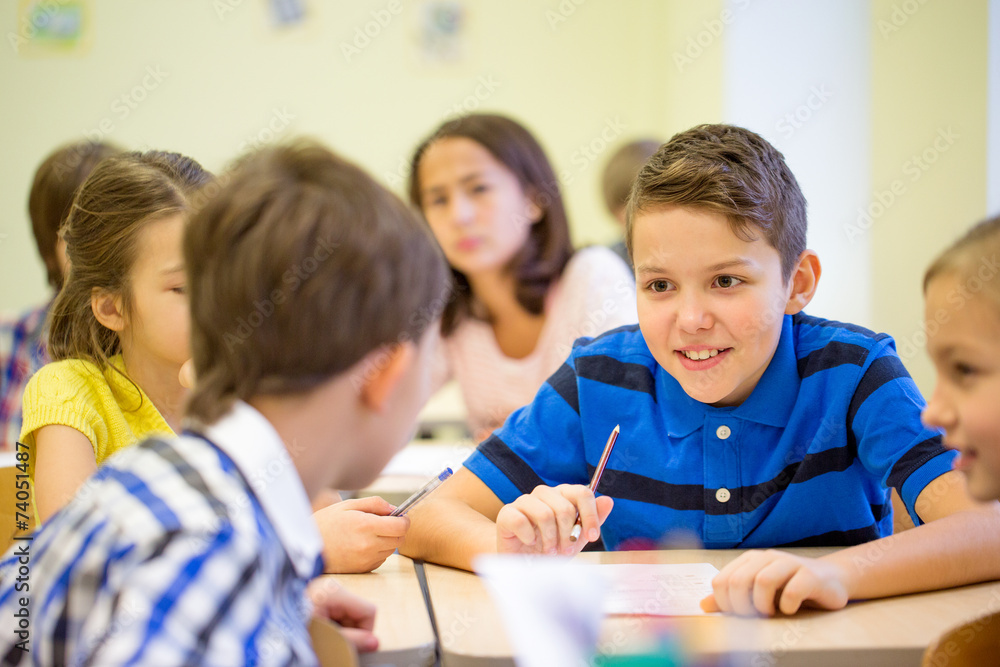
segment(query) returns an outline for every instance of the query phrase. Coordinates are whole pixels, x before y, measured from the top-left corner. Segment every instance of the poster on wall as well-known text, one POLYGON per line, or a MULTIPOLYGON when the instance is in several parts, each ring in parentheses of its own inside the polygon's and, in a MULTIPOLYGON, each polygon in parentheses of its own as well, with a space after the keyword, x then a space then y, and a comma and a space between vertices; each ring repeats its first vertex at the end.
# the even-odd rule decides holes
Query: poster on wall
POLYGON ((301 25, 305 20, 307 14, 305 0, 270 0, 269 13, 272 25, 276 28, 287 28, 301 25))
POLYGON ((85 52, 90 45, 91 0, 63 0, 57 3, 50 0, 20 0, 18 6, 17 31, 7 34, 8 40, 17 55, 26 57, 49 56, 76 56, 85 52))
POLYGON ((416 39, 418 60, 423 64, 431 67, 438 66, 450 67, 465 64, 468 58, 468 18, 465 4, 456 0, 427 0, 418 7, 416 39))

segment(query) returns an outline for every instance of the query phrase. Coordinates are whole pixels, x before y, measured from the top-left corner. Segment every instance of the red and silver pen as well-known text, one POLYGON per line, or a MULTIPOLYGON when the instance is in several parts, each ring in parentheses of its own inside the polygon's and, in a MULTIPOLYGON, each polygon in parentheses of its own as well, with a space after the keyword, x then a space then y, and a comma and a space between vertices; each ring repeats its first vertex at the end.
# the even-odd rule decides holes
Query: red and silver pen
MULTIPOLYGON (((600 480, 620 431, 620 425, 616 425, 609 437, 601 457, 596 467, 588 488, 595 493, 600 481, 600 480)), ((575 543, 580 537, 582 530, 582 526, 580 523, 579 514, 577 514, 577 521, 573 528, 569 540, 575 543)))

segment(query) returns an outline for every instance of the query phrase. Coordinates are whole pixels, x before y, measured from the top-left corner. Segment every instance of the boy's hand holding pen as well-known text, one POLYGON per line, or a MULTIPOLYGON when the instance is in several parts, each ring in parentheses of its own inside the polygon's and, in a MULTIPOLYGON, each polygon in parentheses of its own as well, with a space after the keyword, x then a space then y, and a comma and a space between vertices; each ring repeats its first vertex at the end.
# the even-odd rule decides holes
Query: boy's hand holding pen
POLYGON ((602 525, 613 507, 613 500, 608 496, 595 497, 594 493, 615 443, 620 429, 616 426, 609 437, 589 485, 561 485, 557 487, 538 486, 529 494, 523 495, 501 508, 497 516, 497 550, 501 553, 521 553, 574 555, 587 543, 598 539, 602 525))

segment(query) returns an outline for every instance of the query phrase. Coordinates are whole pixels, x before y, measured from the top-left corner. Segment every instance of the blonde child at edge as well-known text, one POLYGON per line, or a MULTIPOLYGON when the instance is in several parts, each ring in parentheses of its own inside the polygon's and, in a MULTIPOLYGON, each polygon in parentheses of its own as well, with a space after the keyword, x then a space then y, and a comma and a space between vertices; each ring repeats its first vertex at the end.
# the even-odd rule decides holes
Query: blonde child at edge
POLYGON ((195 192, 213 179, 195 160, 175 153, 152 151, 111 156, 100 163, 81 187, 62 232, 71 268, 49 314, 49 352, 54 361, 37 371, 24 390, 21 442, 28 447, 35 502, 40 520, 45 521, 68 501, 81 485, 108 457, 152 434, 169 435, 179 430, 186 390, 179 382, 179 369, 189 357, 189 318, 181 241, 195 192))
POLYGON ((926 329, 928 333, 928 352, 937 370, 937 383, 923 415, 926 424, 945 431, 944 445, 960 452, 953 466, 964 474, 971 495, 980 501, 1000 500, 1000 413, 997 409, 997 399, 1000 394, 1000 289, 1000 266, 996 263, 1000 249, 1000 217, 993 217, 978 224, 938 258, 927 271, 924 281, 926 329))

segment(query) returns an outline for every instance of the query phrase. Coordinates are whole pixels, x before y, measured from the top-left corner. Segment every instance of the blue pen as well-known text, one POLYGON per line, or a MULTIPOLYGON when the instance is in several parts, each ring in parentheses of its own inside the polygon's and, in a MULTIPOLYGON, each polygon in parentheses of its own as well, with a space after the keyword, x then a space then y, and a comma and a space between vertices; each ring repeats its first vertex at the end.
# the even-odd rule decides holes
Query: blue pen
POLYGON ((403 516, 417 503, 428 495, 453 474, 452 468, 448 467, 438 475, 413 494, 391 512, 389 516, 403 516))

